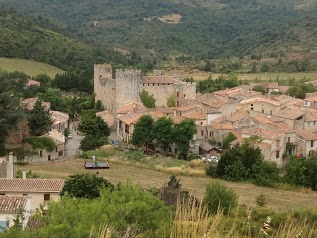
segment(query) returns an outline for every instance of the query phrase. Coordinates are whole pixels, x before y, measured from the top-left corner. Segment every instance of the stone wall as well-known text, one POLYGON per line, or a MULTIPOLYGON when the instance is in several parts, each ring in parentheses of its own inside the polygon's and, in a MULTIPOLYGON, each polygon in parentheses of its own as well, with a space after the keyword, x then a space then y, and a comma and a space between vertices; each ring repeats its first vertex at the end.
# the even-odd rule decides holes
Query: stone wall
POLYGON ((128 103, 133 102, 133 101, 138 102, 140 101, 139 94, 140 90, 141 72, 140 70, 117 70, 116 73, 116 80, 115 78, 116 85, 115 83, 116 93, 115 98, 112 99, 116 101, 114 109, 116 110, 121 107, 128 103))
POLYGON ((156 107, 167 106, 167 100, 170 96, 175 95, 175 88, 173 84, 169 84, 165 83, 166 84, 161 83, 157 83, 151 84, 142 84, 140 88, 140 93, 143 89, 146 91, 155 98, 156 102, 155 103, 156 107))
POLYGON ((112 69, 111 65, 107 64, 96 64, 98 65, 94 65, 94 91, 96 95, 95 97, 95 101, 96 101, 100 100, 105 108, 106 109, 112 111, 116 109, 114 109, 116 105, 116 104, 114 100, 115 98, 115 81, 112 77, 112 69))

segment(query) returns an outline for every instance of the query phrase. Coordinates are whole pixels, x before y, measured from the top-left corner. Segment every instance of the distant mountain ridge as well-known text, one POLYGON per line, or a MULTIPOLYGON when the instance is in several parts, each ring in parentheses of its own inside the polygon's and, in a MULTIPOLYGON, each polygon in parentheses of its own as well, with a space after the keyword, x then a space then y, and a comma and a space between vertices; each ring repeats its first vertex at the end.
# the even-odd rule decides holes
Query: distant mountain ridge
POLYGON ((270 53, 285 54, 297 52, 304 52, 308 53, 317 51, 317 44, 315 40, 317 35, 317 2, 312 0, 154 0, 79 0, 75 1, 67 0, 26 0, 22 1, 16 0, 0 0, 0 4, 7 8, 11 7, 18 11, 50 18, 65 27, 69 33, 84 41, 103 47, 112 47, 121 50, 136 50, 144 54, 152 55, 177 54, 188 54, 211 58, 216 56, 235 55, 241 56, 264 52, 270 53))

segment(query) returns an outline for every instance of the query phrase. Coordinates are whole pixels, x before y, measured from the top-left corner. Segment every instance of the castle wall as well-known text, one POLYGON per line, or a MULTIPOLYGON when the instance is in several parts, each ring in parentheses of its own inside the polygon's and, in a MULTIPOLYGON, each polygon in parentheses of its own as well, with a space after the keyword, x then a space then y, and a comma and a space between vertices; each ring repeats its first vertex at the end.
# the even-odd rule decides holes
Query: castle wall
POLYGON ((115 81, 112 77, 112 69, 111 65, 107 64, 96 64, 98 65, 94 65, 94 85, 95 101, 96 101, 100 100, 105 108, 106 109, 111 111, 115 110, 116 105, 115 98, 116 98, 115 81))
POLYGON ((175 89, 174 84, 160 83, 151 83, 149 84, 141 84, 140 91, 140 93, 143 89, 146 91, 155 98, 156 102, 155 103, 156 107, 167 106, 167 100, 170 96, 175 95, 175 89))
POLYGON ((139 94, 140 90, 141 75, 141 71, 139 70, 117 70, 116 72, 116 76, 115 83, 116 93, 115 97, 116 101, 115 110, 116 110, 121 107, 128 103, 133 102, 140 102, 139 94))
POLYGON ((182 97, 186 99, 192 99, 192 100, 196 99, 196 83, 190 82, 178 82, 175 84, 175 88, 176 92, 179 92, 179 97, 182 97))

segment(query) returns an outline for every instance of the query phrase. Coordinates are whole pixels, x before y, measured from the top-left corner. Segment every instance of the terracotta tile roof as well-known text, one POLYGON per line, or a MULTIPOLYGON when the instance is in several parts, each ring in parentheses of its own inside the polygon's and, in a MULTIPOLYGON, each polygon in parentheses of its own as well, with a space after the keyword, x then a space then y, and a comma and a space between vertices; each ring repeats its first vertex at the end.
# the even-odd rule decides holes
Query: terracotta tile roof
POLYGON ((306 98, 303 100, 310 102, 316 102, 317 100, 317 96, 315 96, 313 97, 306 98))
POLYGON ((233 130, 233 125, 231 123, 225 122, 223 123, 213 122, 209 125, 213 128, 219 130, 233 130))
POLYGON ((293 128, 292 128, 283 122, 276 121, 278 122, 274 122, 269 125, 276 129, 276 131, 287 133, 293 132, 294 131, 293 128))
POLYGON ((262 86, 267 89, 275 89, 279 87, 278 83, 275 82, 271 83, 273 82, 269 83, 263 83, 262 86))
POLYGON ((173 114, 174 110, 174 107, 156 107, 154 110, 157 112, 162 112, 166 114, 173 114))
POLYGON ((293 120, 298 118, 304 115, 305 113, 302 111, 294 109, 286 108, 282 110, 273 114, 274 117, 278 117, 282 118, 289 119, 293 120))
POLYGON ((259 136, 260 138, 273 140, 283 135, 283 133, 276 131, 269 130, 253 127, 251 128, 247 128, 242 130, 242 134, 245 134, 251 136, 259 136))
POLYGON ((182 112, 192 110, 196 108, 195 106, 186 106, 184 107, 175 107, 174 110, 177 111, 181 111, 182 112))
POLYGON ((213 94, 219 95, 222 96, 231 96, 238 93, 247 91, 251 90, 251 86, 247 85, 240 85, 242 86, 238 86, 233 88, 221 90, 213 92, 213 94))
POLYGON ((306 112, 304 116, 304 121, 317 121, 317 111, 308 111, 310 112, 306 112))
POLYGON ((35 80, 29 79, 28 80, 26 84, 26 86, 40 86, 41 82, 35 80))
POLYGON ((256 116, 251 117, 253 118, 260 123, 266 124, 270 124, 274 122, 265 116, 260 115, 256 115, 256 116))
POLYGON ((207 119, 207 114, 205 113, 195 112, 190 113, 183 116, 186 118, 197 120, 203 120, 207 119))
POLYGON ((60 145, 65 143, 66 139, 65 141, 65 136, 61 133, 58 131, 54 129, 53 129, 47 133, 43 135, 43 137, 47 137, 52 139, 56 145, 60 145))
POLYGON ((161 83, 170 84, 174 84, 175 82, 174 80, 167 76, 143 76, 142 79, 142 83, 145 84, 154 84, 152 83, 156 84, 160 83, 161 85, 161 83))
POLYGON ((61 191, 64 185, 64 180, 60 179, 20 179, 16 178, 12 179, 6 179, 0 178, 0 191, 5 192, 11 191, 28 192, 57 192, 61 191))
POLYGON ((16 213, 24 209, 26 205, 29 198, 25 196, 20 197, 14 196, 10 196, 0 195, 0 213, 16 213))
POLYGON ((146 112, 147 110, 147 109, 142 103, 136 102, 133 102, 126 104, 120 108, 115 112, 118 114, 125 114, 135 112, 146 112))
POLYGON ((279 91, 282 93, 286 93, 289 88, 289 86, 279 86, 279 91))
POLYGON ((50 110, 51 117, 53 121, 54 124, 57 124, 61 122, 65 122, 69 120, 69 115, 66 113, 65 113, 58 111, 54 111, 50 110))
POLYGON ((234 122, 242 119, 249 116, 249 113, 246 111, 239 111, 232 113, 229 115, 224 117, 225 119, 226 120, 232 122, 234 122))
POLYGON ((181 116, 174 116, 170 118, 174 121, 172 122, 176 124, 179 123, 186 118, 183 117, 181 116))
MULTIPOLYGON (((29 98, 22 101, 20 103, 21 108, 29 110, 32 110, 34 108, 35 104, 39 99, 38 97, 33 97, 35 98, 29 98)), ((42 105, 46 108, 44 109, 49 110, 51 106, 51 103, 49 102, 42 102, 42 105)))
POLYGON ((151 116, 155 119, 157 119, 162 117, 166 117, 166 114, 162 112, 160 112, 152 111, 147 114, 151 116))
POLYGON ((229 99, 224 97, 216 97, 212 98, 206 101, 200 102, 204 105, 208 106, 212 108, 220 108, 220 107, 229 103, 229 99))
POLYGON ((136 124, 139 119, 143 114, 141 113, 128 113, 128 114, 120 116, 121 117, 118 117, 119 120, 124 122, 124 123, 128 125, 132 124, 136 124))
POLYGON ((256 97, 254 98, 246 99, 241 101, 240 104, 248 104, 257 102, 262 103, 268 103, 272 105, 278 107, 282 105, 278 102, 267 98, 260 97, 256 97))
POLYGON ((309 141, 310 140, 317 140, 317 133, 315 131, 308 129, 301 129, 303 130, 298 130, 295 132, 299 135, 298 136, 305 140, 309 141))
POLYGON ((43 225, 43 224, 40 218, 36 216, 30 216, 27 223, 27 228, 36 229, 43 225))

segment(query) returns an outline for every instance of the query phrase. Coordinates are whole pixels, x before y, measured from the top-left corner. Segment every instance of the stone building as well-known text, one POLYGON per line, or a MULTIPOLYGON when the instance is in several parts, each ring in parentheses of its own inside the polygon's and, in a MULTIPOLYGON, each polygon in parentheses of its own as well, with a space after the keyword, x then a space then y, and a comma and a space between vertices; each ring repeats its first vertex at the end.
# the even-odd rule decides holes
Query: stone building
POLYGON ((130 102, 141 102, 139 95, 139 93, 145 90, 156 99, 156 106, 166 106, 168 98, 172 96, 191 99, 195 99, 196 95, 196 84, 191 82, 190 83, 181 81, 164 75, 164 71, 156 70, 152 76, 142 76, 140 70, 132 69, 116 70, 115 77, 113 77, 111 64, 99 64, 94 66, 94 91, 96 95, 95 100, 100 100, 105 108, 113 113, 115 113, 117 109, 130 102))

